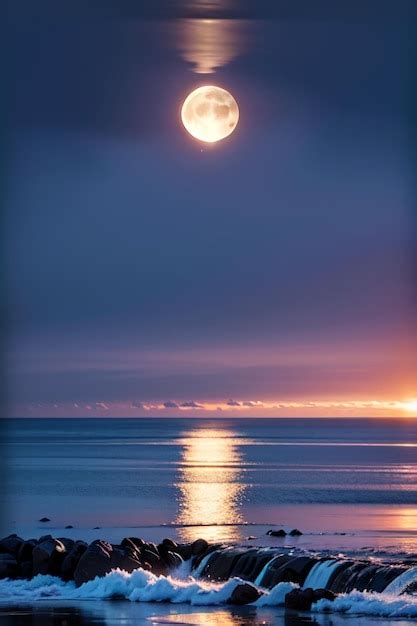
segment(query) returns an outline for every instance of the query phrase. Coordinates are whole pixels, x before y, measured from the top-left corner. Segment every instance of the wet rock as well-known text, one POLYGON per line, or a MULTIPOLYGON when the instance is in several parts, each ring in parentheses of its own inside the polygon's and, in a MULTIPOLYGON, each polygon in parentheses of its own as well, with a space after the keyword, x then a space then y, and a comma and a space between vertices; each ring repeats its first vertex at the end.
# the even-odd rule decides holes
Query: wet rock
POLYGON ((192 548, 192 544, 178 544, 176 548, 176 552, 181 556, 184 561, 191 559, 193 555, 192 548))
POLYGON ((42 517, 42 518, 37 521, 44 523, 52 521, 47 517, 42 517))
POLYGON ((205 540, 200 538, 200 539, 195 540, 192 544, 192 553, 195 557, 196 556, 200 555, 207 551, 207 550, 209 546, 208 542, 205 540))
POLYGON ((244 555, 236 562, 231 572, 231 576, 254 582, 266 564, 272 559, 275 554, 275 551, 260 551, 255 548, 246 551, 244 555))
POLYGON ((271 588, 281 582, 292 582, 301 585, 304 581, 309 572, 317 561, 316 559, 309 557, 291 557, 286 555, 276 559, 267 570, 260 583, 264 587, 271 588))
POLYGON ((369 590, 377 592, 383 592, 388 585, 396 578, 409 568, 402 566, 390 566, 380 567, 373 578, 368 588, 369 590))
POLYGON ((283 529, 275 530, 269 529, 266 534, 270 536, 279 537, 285 537, 287 534, 285 530, 283 529))
POLYGON ((151 542, 148 542, 144 544, 144 548, 145 548, 153 552, 158 556, 160 556, 157 545, 155 543, 151 542))
POLYGON ((67 525, 66 524, 65 529, 72 529, 73 527, 73 525, 67 525))
POLYGON ((77 586, 81 585, 83 583, 93 579, 97 576, 102 576, 111 571, 112 567, 111 559, 112 545, 102 540, 96 540, 89 545, 82 555, 74 572, 74 579, 77 586))
POLYGON ((15 556, 18 554, 20 547, 24 541, 23 539, 16 534, 12 534, 0 540, 0 553, 8 553, 15 556))
POLYGON ((31 579, 33 575, 33 564, 32 560, 27 560, 29 561, 24 561, 20 563, 20 573, 23 578, 27 579, 31 579))
POLYGON ((289 533, 290 536, 300 536, 304 534, 298 529, 296 528, 294 529, 292 529, 289 533))
POLYGON ((313 590, 312 588, 305 589, 294 589, 285 595, 285 608, 301 611, 309 611, 313 603, 315 603, 322 599, 326 599, 332 601, 336 598, 336 594, 326 589, 319 589, 313 590))
POLYGON ((252 603, 256 601, 262 594, 258 589, 251 585, 247 583, 242 583, 237 585, 233 591, 231 596, 228 601, 228 604, 237 605, 244 605, 252 603))
POLYGON ((54 539, 52 535, 51 534, 47 534, 40 537, 37 543, 41 543, 48 540, 54 539))
POLYGON ((150 549, 147 546, 146 548, 142 548, 141 553, 141 557, 150 567, 151 571, 157 575, 159 575, 167 573, 167 567, 160 557, 160 555, 155 553, 155 551, 150 549))
POLYGON ((348 593, 355 588, 356 581, 361 572, 367 567, 367 563, 363 562, 353 562, 353 564, 341 572, 340 576, 337 577, 331 586, 331 590, 337 592, 341 592, 348 593))
POLYGON ((168 551, 162 555, 161 556, 162 559, 166 566, 170 569, 174 569, 180 566, 183 561, 180 555, 176 553, 171 551, 168 551))
POLYGON ((33 563, 33 575, 42 574, 48 574, 58 576, 61 572, 61 566, 66 554, 66 549, 62 542, 57 539, 50 537, 38 543, 34 548, 32 553, 33 563))
POLYGON ((161 544, 161 545, 165 546, 172 552, 177 552, 178 544, 174 541, 168 538, 164 538, 161 544))
POLYGON ((87 543, 80 541, 76 541, 73 546, 65 557, 61 567, 61 575, 64 581, 68 581, 73 579, 75 570, 81 557, 87 549, 87 543))
POLYGON ((366 567, 360 572, 356 578, 355 585, 355 590, 361 591, 370 590, 373 579, 376 574, 380 568, 380 565, 373 564, 366 567))
MULTIPOLYGON (((96 540, 89 545, 79 560, 74 572, 74 580, 78 586, 98 576, 102 577, 114 569, 119 568, 129 572, 141 567, 142 563, 135 555, 138 554, 127 548, 120 546, 113 546, 106 541, 96 540)), ((155 554, 155 558, 159 558, 155 554)))
POLYGON ((20 547, 18 552, 17 559, 20 563, 27 561, 31 561, 34 547, 39 543, 35 540, 32 539, 27 541, 23 541, 20 547))
POLYGON ((2 553, 0 556, 0 579, 7 578, 15 578, 19 575, 20 571, 19 565, 16 559, 12 554, 6 553, 2 553))
POLYGON ((58 540, 65 546, 66 552, 69 552, 72 548, 74 545, 75 541, 72 539, 63 537, 59 537, 58 540))
POLYGON ((243 558, 247 551, 245 548, 237 548, 225 551, 218 551, 208 563, 204 571, 204 576, 213 581, 224 581, 228 579, 232 576, 232 571, 236 571, 240 558, 243 558))
POLYGON ((135 550, 140 551, 141 548, 146 545, 146 543, 143 539, 134 537, 125 537, 121 542, 120 546, 125 547, 129 547, 135 550))

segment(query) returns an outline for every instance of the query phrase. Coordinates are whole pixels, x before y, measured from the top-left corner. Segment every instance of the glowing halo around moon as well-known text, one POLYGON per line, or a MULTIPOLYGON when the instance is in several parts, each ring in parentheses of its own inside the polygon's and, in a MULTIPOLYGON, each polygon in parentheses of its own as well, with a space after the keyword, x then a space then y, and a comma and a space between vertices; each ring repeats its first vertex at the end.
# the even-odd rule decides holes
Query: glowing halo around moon
POLYGON ((223 139, 230 135, 235 129, 238 123, 239 117, 239 109, 236 101, 232 95, 226 90, 216 86, 210 85, 200 87, 191 92, 187 97, 184 102, 181 109, 181 120, 186 130, 194 137, 199 140, 204 142, 213 143, 223 139))

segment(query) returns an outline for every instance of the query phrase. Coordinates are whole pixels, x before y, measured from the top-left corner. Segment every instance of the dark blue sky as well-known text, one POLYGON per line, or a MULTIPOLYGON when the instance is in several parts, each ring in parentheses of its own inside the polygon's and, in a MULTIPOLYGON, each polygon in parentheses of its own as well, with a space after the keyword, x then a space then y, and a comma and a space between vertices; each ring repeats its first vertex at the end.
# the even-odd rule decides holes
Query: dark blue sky
POLYGON ((410 126, 411 34, 404 7, 390 14, 387 2, 375 16, 366 2, 359 13, 343 2, 329 15, 324 2, 316 20, 300 9, 283 13, 262 2, 256 12, 245 3, 213 3, 214 10, 189 10, 186 3, 166 4, 149 20, 150 4, 116 18, 111 11, 60 19, 13 19, 10 64, 13 84, 9 109, 8 184, 6 206, 10 333, 8 366, 11 414, 83 414, 87 411, 141 414, 143 404, 158 415, 164 402, 195 402, 225 409, 229 398, 264 403, 264 411, 292 412, 291 403, 307 403, 400 402, 417 395, 414 363, 415 338, 412 205, 413 201, 410 126), (212 146, 201 145, 185 133, 178 118, 182 101, 192 89, 207 82, 227 88, 239 102, 240 122, 232 137, 212 146), (191 18, 229 18, 226 40, 219 21, 216 54, 233 49, 235 54, 212 74, 197 74, 185 51, 191 18))

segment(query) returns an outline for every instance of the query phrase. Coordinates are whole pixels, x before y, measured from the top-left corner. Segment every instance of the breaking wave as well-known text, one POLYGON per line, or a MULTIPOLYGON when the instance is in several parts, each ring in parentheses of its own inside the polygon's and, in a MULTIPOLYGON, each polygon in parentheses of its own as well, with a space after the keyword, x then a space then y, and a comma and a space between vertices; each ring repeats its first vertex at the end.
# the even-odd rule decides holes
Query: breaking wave
MULTIPOLYGON (((59 578, 47 575, 39 575, 30 580, 12 580, 8 579, 0 581, 0 599, 2 603, 13 604, 46 600, 85 600, 122 598, 134 602, 158 602, 187 603, 193 605, 210 606, 226 604, 236 586, 243 581, 237 578, 233 578, 223 583, 214 583, 192 578, 186 569, 182 568, 172 576, 157 576, 140 568, 131 573, 115 570, 103 577, 85 583, 77 588, 73 582, 64 582, 59 578)), ((393 593, 354 592, 339 595, 334 602, 321 600, 311 608, 316 612, 331 612, 389 617, 417 617, 417 597, 406 594, 398 596, 393 593)), ((284 605, 285 595, 298 585, 282 581, 269 591, 263 590, 264 594, 253 605, 261 607, 265 606, 278 607, 284 605)))
POLYGON ((317 612, 334 612, 352 615, 361 615, 391 618, 408 617, 417 617, 417 597, 408 595, 397 596, 392 594, 353 591, 348 594, 343 594, 337 597, 334 601, 322 600, 313 605, 311 610, 317 612))

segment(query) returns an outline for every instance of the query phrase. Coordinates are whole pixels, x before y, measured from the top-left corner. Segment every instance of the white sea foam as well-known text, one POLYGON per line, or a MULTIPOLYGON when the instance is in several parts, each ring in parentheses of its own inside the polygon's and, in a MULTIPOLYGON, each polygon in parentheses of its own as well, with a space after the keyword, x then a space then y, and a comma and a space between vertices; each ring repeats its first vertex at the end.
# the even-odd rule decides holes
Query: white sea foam
MULTIPOLYGON (((150 572, 139 569, 131 573, 115 570, 104 577, 95 579, 84 584, 77 588, 73 582, 64 582, 57 577, 39 575, 31 580, 0 580, 0 602, 7 605, 25 602, 35 603, 44 600, 103 600, 118 597, 134 602, 158 602, 187 603, 193 605, 212 606, 225 604, 238 584, 246 581, 235 578, 222 583, 216 583, 190 578, 175 578, 171 576, 156 576, 150 572)), ((334 602, 322 600, 314 605, 312 610, 319 612, 334 612, 392 617, 417 617, 417 596, 381 593, 355 592, 338 596, 334 602)), ((260 607, 269 606, 283 606, 285 599, 285 595, 298 586, 292 583, 282 582, 263 594, 253 605, 260 607)))
MULTIPOLYGON (((2 603, 13 604, 25 601, 35 602, 41 600, 50 599, 63 600, 110 599, 116 597, 121 597, 134 602, 157 602, 188 603, 192 605, 220 605, 226 603, 233 591, 239 583, 245 583, 240 579, 234 578, 222 583, 209 582, 192 578, 182 579, 171 576, 157 576, 147 571, 139 569, 129 573, 117 569, 103 577, 87 582, 77 588, 74 582, 64 582, 58 577, 39 575, 30 580, 12 580, 8 579, 0 581, 0 599, 2 603)), ((295 587, 292 583, 280 583, 272 590, 264 594, 257 602, 258 606, 276 606, 283 605, 286 593, 295 587)))
POLYGON ((374 616, 395 618, 400 617, 417 617, 417 596, 403 595, 399 596, 394 594, 365 592, 354 591, 348 594, 343 594, 339 596, 333 601, 325 600, 321 600, 312 606, 312 611, 319 612, 335 612, 347 614, 374 616))
POLYGON ((298 587, 296 584, 288 582, 280 582, 269 591, 264 593, 254 604, 257 606, 283 606, 285 599, 285 595, 289 592, 298 587))
POLYGON ((232 579, 224 583, 214 583, 189 579, 181 579, 170 576, 157 576, 147 571, 139 569, 129 573, 117 569, 103 577, 89 581, 77 588, 73 582, 64 582, 60 579, 55 577, 38 575, 31 580, 12 580, 8 579, 0 581, 0 601, 5 602, 36 601, 46 599, 73 600, 96 599, 110 599, 116 596, 132 601, 155 602, 189 603, 195 605, 216 605, 225 603, 230 597, 237 584, 242 581, 238 579, 232 579))

